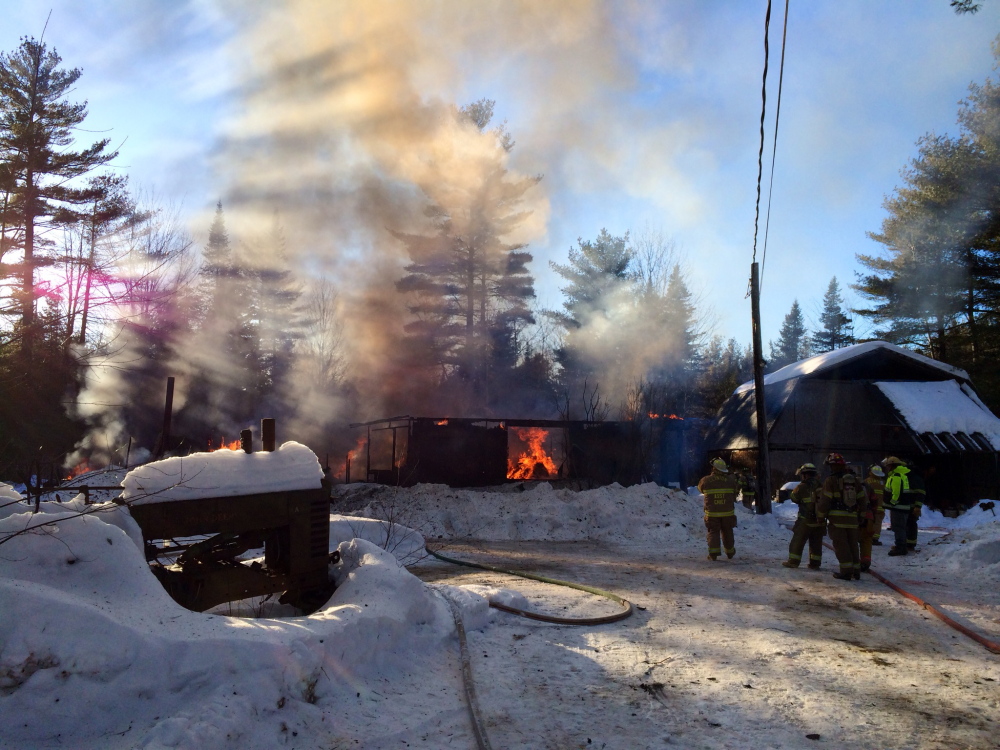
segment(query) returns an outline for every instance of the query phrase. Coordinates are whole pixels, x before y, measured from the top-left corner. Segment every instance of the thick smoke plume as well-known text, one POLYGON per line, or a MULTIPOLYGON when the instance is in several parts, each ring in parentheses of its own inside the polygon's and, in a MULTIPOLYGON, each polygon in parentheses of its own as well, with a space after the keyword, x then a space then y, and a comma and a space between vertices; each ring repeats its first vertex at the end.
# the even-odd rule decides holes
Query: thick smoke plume
MULTIPOLYGON (((516 91, 522 102, 500 102, 536 111, 545 99, 557 101, 559 111, 576 101, 584 111, 595 89, 607 85, 617 70, 612 42, 607 41, 603 7, 595 3, 532 2, 498 3, 385 2, 355 3, 289 2, 237 9, 243 24, 237 53, 246 60, 247 78, 241 89, 242 107, 219 153, 218 168, 225 179, 229 225, 263 229, 277 210, 288 232, 288 248, 303 269, 328 275, 339 288, 344 327, 343 338, 348 380, 358 385, 356 405, 337 404, 354 418, 369 418, 407 411, 426 412, 448 406, 429 402, 437 372, 416 372, 408 363, 403 333, 408 312, 394 285, 409 258, 392 232, 417 233, 429 231, 423 211, 431 202, 457 214, 493 168, 508 168, 510 180, 544 170, 546 164, 499 149, 494 132, 480 132, 459 110, 472 99, 495 94, 474 88, 519 58, 518 68, 530 77, 516 91)), ((544 236, 549 211, 544 179, 524 200, 525 219, 507 242, 530 242, 544 236)), ((513 135, 520 143, 533 141, 531 123, 518 123, 513 135)))
MULTIPOLYGON (((396 234, 430 232, 425 210, 431 203, 456 212, 493 169, 506 169, 511 180, 545 173, 551 159, 563 158, 577 145, 599 142, 602 93, 628 82, 605 3, 526 0, 500 3, 371 0, 364 2, 232 2, 228 9, 238 30, 232 44, 233 67, 243 76, 234 86, 234 105, 213 165, 236 251, 247 264, 262 269, 289 263, 305 289, 325 282, 334 285, 341 357, 339 378, 351 387, 332 389, 315 375, 315 360, 303 359, 288 379, 286 399, 297 411, 282 433, 320 445, 331 422, 374 418, 397 413, 430 413, 450 406, 433 400, 439 372, 413 369, 404 330, 409 313, 395 286, 409 260, 396 234), (521 113, 510 129, 519 146, 511 152, 499 147, 496 132, 482 131, 460 113, 462 106, 480 98, 498 99, 500 107, 521 113), (264 241, 278 221, 284 235, 279 265, 275 243, 264 241)), ((225 382, 231 365, 220 353, 221 324, 177 345, 175 369, 182 381, 191 371, 214 372, 218 383, 225 382)), ((549 207, 544 179, 522 197, 523 220, 505 243, 530 243, 545 236, 549 207)), ((202 233, 212 219, 206 211, 197 230, 202 233)))

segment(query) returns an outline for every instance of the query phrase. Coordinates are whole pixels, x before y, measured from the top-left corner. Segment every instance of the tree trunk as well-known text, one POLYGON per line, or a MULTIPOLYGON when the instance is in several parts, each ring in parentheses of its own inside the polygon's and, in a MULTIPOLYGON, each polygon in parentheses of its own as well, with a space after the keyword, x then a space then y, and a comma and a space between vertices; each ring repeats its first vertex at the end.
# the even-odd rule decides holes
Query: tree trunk
POLYGON ((92 285, 92 277, 96 251, 96 218, 97 206, 95 202, 94 211, 94 215, 91 220, 91 231, 89 256, 85 267, 86 277, 81 318, 81 329, 78 342, 82 347, 86 342, 86 332, 89 314, 90 296, 92 285))
POLYGON ((34 199, 34 177, 33 170, 29 167, 26 172, 25 181, 24 220, 24 259, 22 297, 22 322, 26 330, 30 330, 34 322, 34 308, 35 304, 33 247, 34 243, 34 213, 33 209, 34 199))

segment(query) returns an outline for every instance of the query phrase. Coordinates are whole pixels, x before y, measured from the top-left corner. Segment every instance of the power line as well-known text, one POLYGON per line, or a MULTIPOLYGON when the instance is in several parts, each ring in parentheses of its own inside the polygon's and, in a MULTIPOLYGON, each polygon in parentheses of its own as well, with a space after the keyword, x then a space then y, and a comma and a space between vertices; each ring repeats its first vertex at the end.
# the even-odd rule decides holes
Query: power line
POLYGON ((761 287, 766 263, 766 256, 772 193, 777 140, 780 117, 780 110, 783 82, 783 69, 785 57, 789 0, 785 0, 785 10, 783 28, 781 56, 779 70, 779 85, 776 109, 775 129, 772 150, 772 159, 769 185, 768 202, 765 226, 765 233, 761 264, 760 281, 761 287))
POLYGON ((768 1, 765 20, 764 35, 764 50, 765 54, 762 85, 762 107, 760 121, 760 142, 758 156, 758 169, 754 229, 753 252, 752 262, 756 264, 757 241, 759 221, 759 207, 761 194, 762 174, 762 161, 765 139, 766 93, 766 84, 768 69, 769 47, 768 35, 771 12, 771 0, 768 1))

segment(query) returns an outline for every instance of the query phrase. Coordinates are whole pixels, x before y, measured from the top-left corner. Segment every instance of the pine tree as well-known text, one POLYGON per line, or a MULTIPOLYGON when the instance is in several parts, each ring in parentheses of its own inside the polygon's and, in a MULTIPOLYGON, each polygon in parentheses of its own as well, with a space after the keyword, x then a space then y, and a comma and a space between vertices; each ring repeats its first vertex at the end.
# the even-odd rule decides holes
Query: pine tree
POLYGON ((5 220, 10 222, 5 228, 7 241, 14 235, 22 252, 20 298, 20 322, 25 332, 25 348, 30 357, 36 309, 35 269, 47 262, 39 251, 49 243, 43 236, 46 222, 58 224, 73 219, 72 207, 90 202, 94 196, 88 189, 73 187, 71 181, 109 162, 118 153, 107 151, 109 139, 103 139, 80 151, 70 150, 75 132, 87 117, 87 103, 71 104, 64 100, 82 73, 79 69, 62 70, 60 55, 32 38, 24 38, 16 52, 0 55, 0 149, 7 173, 4 179, 12 210, 5 220))
MULTIPOLYGON (((87 258, 81 258, 79 278, 81 288, 80 325, 77 343, 84 346, 87 342, 87 331, 92 307, 95 277, 101 275, 99 252, 99 244, 122 228, 125 222, 135 219, 135 203, 127 189, 128 177, 112 175, 101 175, 89 180, 90 202, 86 211, 80 211, 81 243, 87 245, 87 258)), ((67 313, 67 340, 72 337, 75 326, 75 315, 72 309, 67 313)))
POLYGON ((692 373, 697 364, 698 346, 698 335, 695 307, 692 296, 683 275, 679 264, 675 264, 670 276, 665 296, 666 334, 670 340, 668 355, 674 364, 675 370, 679 372, 692 373))
POLYGON ((632 253, 628 245, 629 235, 615 236, 602 228, 594 242, 578 238, 578 247, 569 249, 568 264, 549 263, 554 271, 569 283, 561 289, 566 299, 563 304, 564 312, 551 314, 565 330, 564 344, 555 354, 564 371, 564 379, 581 380, 592 376, 600 367, 600 358, 613 357, 616 344, 622 340, 620 335, 610 341, 599 341, 616 306, 620 305, 630 289, 629 265, 632 259, 632 253))
POLYGON ((709 341, 703 356, 704 368, 699 378, 699 392, 701 403, 701 416, 713 417, 738 386, 750 379, 753 373, 752 347, 743 348, 734 338, 724 343, 722 337, 716 336, 709 341))
POLYGON ((833 276, 823 299, 823 308, 820 318, 820 328, 812 334, 812 341, 813 349, 817 352, 825 352, 851 345, 854 341, 852 321, 845 311, 839 285, 837 279, 833 276))
POLYGON ((770 355, 769 370, 775 370, 809 356, 808 333, 798 300, 794 300, 789 312, 785 317, 781 328, 778 341, 770 343, 770 355))
POLYGON ((405 326, 415 350, 424 350, 426 364, 439 366, 448 378, 454 378, 470 387, 474 404, 481 408, 488 400, 489 382, 498 367, 510 357, 508 349, 519 327, 534 320, 526 302, 534 296, 533 279, 527 267, 532 258, 523 245, 505 240, 528 217, 521 207, 526 192, 538 182, 540 177, 512 177, 505 164, 505 155, 514 145, 503 125, 487 132, 493 113, 493 101, 483 99, 457 112, 459 119, 476 128, 482 134, 485 155, 470 169, 479 170, 473 189, 445 190, 435 185, 433 192, 448 196, 448 205, 432 200, 425 212, 433 229, 432 235, 393 233, 404 245, 411 261, 405 269, 408 274, 397 282, 397 289, 409 298, 408 308, 415 318, 405 326))

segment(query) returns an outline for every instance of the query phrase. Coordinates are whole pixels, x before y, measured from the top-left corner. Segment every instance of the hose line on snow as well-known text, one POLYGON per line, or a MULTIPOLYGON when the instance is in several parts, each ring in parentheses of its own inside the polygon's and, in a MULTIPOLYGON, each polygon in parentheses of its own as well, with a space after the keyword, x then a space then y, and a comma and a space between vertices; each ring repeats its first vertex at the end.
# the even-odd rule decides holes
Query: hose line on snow
POLYGON ((1000 654, 1000 643, 988 639, 953 619, 933 605, 923 600, 919 597, 905 590, 873 570, 869 569, 868 573, 906 598, 918 604, 929 611, 948 625, 982 645, 991 652, 1000 654))
POLYGON ((492 750, 483 723, 475 691, 472 673, 471 662, 466 636, 461 614, 455 602, 446 595, 440 594, 447 601, 453 616, 459 640, 463 683, 466 701, 476 742, 479 750, 492 750))
MULTIPOLYGON (((933 614, 949 626, 980 644, 993 653, 1000 654, 1000 644, 985 637, 956 621, 938 608, 904 589, 870 568, 866 572, 904 597, 916 603, 933 614)), ((835 552, 833 546, 824 541, 823 546, 835 552)))
POLYGON ((549 623, 579 626, 589 626, 606 624, 623 620, 633 614, 633 605, 627 600, 603 589, 524 572, 519 572, 488 565, 469 562, 445 556, 425 546, 426 551, 432 556, 443 561, 462 566, 510 575, 587 592, 613 601, 624 607, 622 611, 607 616, 590 618, 564 618, 527 611, 490 601, 489 606, 518 616, 549 623))

